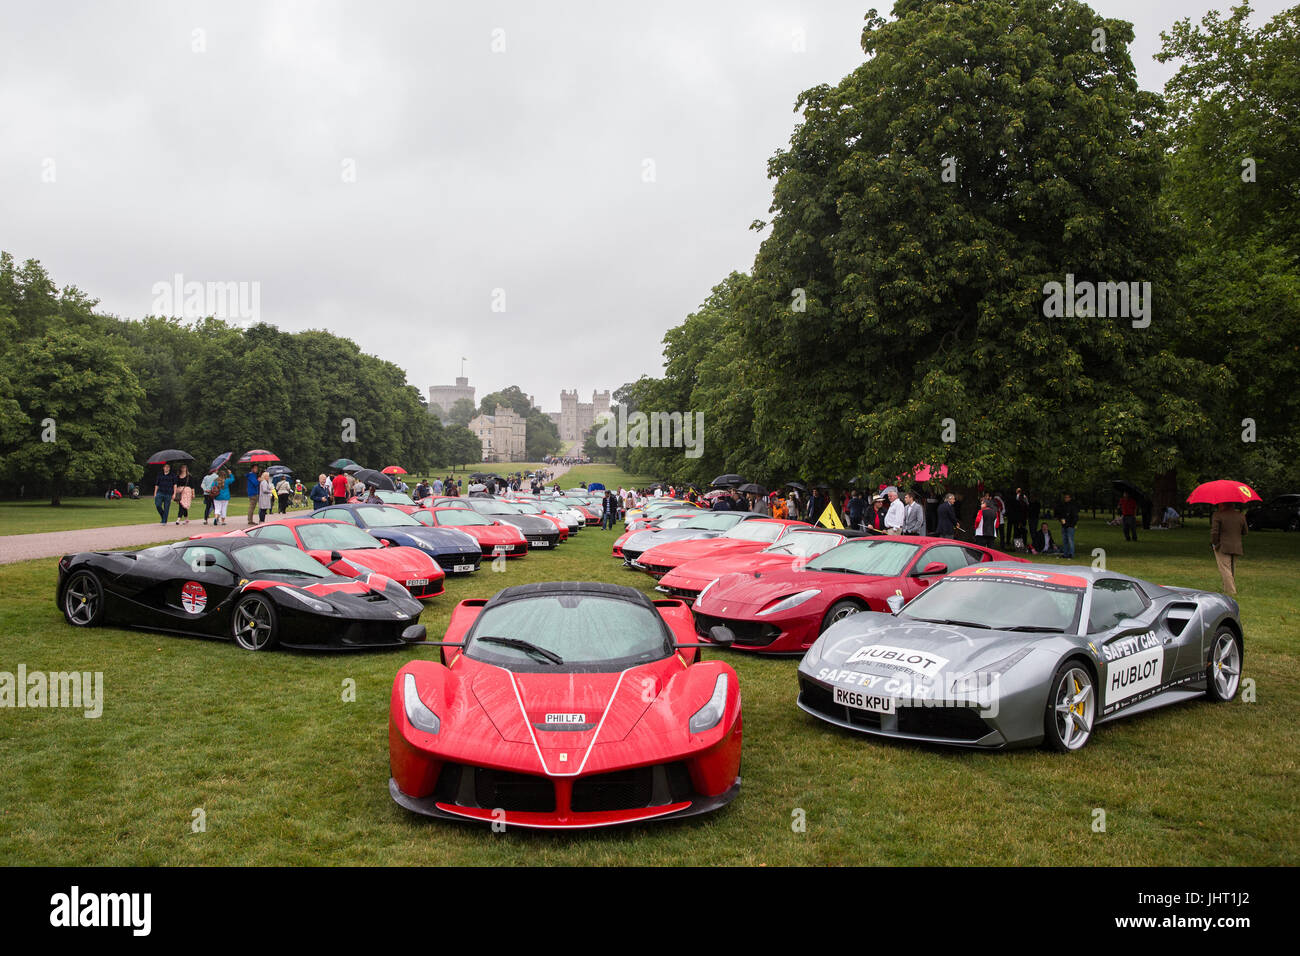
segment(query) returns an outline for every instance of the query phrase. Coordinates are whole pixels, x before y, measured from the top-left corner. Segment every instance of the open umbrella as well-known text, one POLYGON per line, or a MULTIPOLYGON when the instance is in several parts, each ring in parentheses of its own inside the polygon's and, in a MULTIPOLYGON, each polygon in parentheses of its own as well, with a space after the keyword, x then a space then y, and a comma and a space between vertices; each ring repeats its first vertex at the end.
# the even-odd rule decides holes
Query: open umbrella
POLYGON ((765 488, 755 483, 748 483, 740 486, 738 489, 742 494, 754 494, 760 496, 764 496, 768 493, 765 488))
POLYGON ((391 465, 382 470, 383 474, 396 475, 402 475, 407 474, 406 470, 397 465, 391 465))
POLYGON ((226 465, 234 453, 228 450, 214 458, 210 464, 208 471, 214 472, 226 465))
POLYGON ((595 482, 597 483, 589 483, 587 490, 590 491, 602 491, 606 490, 604 483, 595 482))
POLYGON ((341 471, 345 469, 350 465, 357 465, 352 459, 340 458, 330 463, 327 467, 329 470, 341 471))
POLYGON ((1198 485, 1187 498, 1187 502, 1193 504, 1199 503, 1216 504, 1227 502, 1234 503, 1247 503, 1259 501, 1260 497, 1249 485, 1231 480, 1215 480, 1198 485))
POLYGON ((806 492, 807 490, 805 485, 796 481, 785 482, 784 487, 791 488, 806 492))
POLYGON ((354 462, 346 466, 342 469, 343 471, 352 474, 356 474, 366 469, 354 462))
POLYGON ((390 477, 378 471, 371 469, 360 469, 355 474, 356 479, 366 485, 373 485, 379 490, 396 491, 396 484, 390 477))
POLYGON ((712 480, 711 487, 720 487, 738 485, 742 484, 745 480, 742 476, 735 474, 725 474, 719 476, 712 480))
POLYGON ((927 482, 939 477, 947 477, 948 473, 948 469, 946 465, 940 465, 936 468, 924 463, 919 463, 913 471, 914 480, 919 483, 927 482))
POLYGON ((712 500, 728 494, 728 492, 724 490, 715 490, 702 495, 707 500, 712 500))
POLYGON ((1113 479, 1110 484, 1118 490, 1127 492, 1133 497, 1140 500, 1146 500, 1148 496, 1133 483, 1125 479, 1113 479))
POLYGON ((237 460, 237 464, 272 463, 277 463, 281 460, 276 455, 264 449, 253 449, 240 456, 237 460))
POLYGON ((168 463, 185 461, 188 462, 194 460, 193 456, 183 451, 176 449, 167 449, 156 453, 147 460, 146 465, 160 465, 164 463, 168 463))
POLYGON ((293 471, 290 467, 282 465, 272 465, 266 469, 267 474, 272 476, 285 475, 292 475, 293 471))

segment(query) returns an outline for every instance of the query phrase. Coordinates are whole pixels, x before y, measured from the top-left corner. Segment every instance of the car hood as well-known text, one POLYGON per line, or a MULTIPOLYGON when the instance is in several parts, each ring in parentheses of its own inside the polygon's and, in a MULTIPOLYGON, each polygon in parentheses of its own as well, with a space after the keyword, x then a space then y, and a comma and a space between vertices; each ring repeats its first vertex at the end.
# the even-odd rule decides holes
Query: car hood
POLYGON ((507 515, 491 515, 492 520, 500 521, 504 524, 512 525, 527 534, 554 534, 557 526, 552 522, 539 516, 519 514, 509 514, 507 515))
POLYGON ((678 564, 695 559, 712 555, 757 552, 768 546, 769 542, 752 542, 719 536, 708 538, 697 538, 667 542, 648 549, 642 554, 642 562, 678 564))
POLYGON ((804 570, 796 570, 792 567, 770 571, 748 571, 730 574, 721 578, 708 594, 706 600, 711 605, 725 603, 733 609, 746 606, 760 607, 777 598, 813 588, 833 590, 849 586, 857 593, 878 587, 883 595, 892 594, 897 586, 897 578, 804 570))
POLYGON ((357 565, 372 570, 401 582, 414 578, 437 576, 440 569, 438 564, 425 552, 417 548, 405 546, 396 546, 387 548, 356 549, 340 552, 343 558, 357 565))
POLYGON ((636 532, 622 545, 625 550, 638 551, 644 551, 657 546, 671 542, 688 540, 696 538, 712 538, 721 535, 722 531, 709 531, 678 528, 663 530, 647 530, 636 532))
POLYGON ((375 528, 374 532, 398 540, 403 537, 427 543, 440 550, 453 551, 469 551, 477 548, 477 543, 472 537, 457 529, 422 526, 418 528, 407 527, 393 528, 375 528))
POLYGON ((786 554, 746 553, 742 554, 726 553, 721 555, 699 558, 681 563, 662 578, 661 583, 668 586, 695 583, 706 583, 732 573, 752 574, 757 571, 764 576, 775 571, 791 569, 796 560, 795 556, 786 554))

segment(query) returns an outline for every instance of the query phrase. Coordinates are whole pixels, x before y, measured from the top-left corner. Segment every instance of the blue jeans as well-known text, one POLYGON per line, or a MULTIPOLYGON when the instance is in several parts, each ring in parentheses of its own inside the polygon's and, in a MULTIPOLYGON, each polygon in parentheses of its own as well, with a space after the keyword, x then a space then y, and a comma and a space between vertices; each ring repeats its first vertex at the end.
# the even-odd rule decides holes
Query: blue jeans
POLYGON ((1065 527, 1063 530, 1063 542, 1061 552, 1063 557, 1072 558, 1075 556, 1075 534, 1076 528, 1072 527, 1065 527))
POLYGON ((160 524, 167 524, 172 498, 158 491, 155 495, 155 507, 160 516, 160 524))

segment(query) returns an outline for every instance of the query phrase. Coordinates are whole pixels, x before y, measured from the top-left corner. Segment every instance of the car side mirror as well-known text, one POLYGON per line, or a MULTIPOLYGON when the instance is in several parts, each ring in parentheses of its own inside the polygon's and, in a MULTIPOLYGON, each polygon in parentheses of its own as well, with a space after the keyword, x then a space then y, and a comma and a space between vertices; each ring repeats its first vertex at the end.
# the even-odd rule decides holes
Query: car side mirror
POLYGON ((210 568, 216 566, 217 562, 216 557, 209 553, 202 553, 197 558, 195 565, 198 568, 210 568))
POLYGON ((948 569, 947 565, 941 562, 931 562, 922 569, 914 573, 914 576, 927 576, 947 573, 948 569))
POLYGON ((902 595, 898 594, 894 594, 887 597, 886 601, 891 613, 896 615, 901 610, 905 603, 902 595))

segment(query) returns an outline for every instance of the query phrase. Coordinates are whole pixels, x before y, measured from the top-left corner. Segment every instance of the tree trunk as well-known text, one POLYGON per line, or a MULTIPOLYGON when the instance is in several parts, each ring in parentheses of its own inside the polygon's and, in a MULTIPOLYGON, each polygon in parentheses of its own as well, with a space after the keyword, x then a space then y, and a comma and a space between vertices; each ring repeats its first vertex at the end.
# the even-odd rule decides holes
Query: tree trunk
POLYGON ((1171 506, 1179 510, 1177 475, 1175 468, 1155 477, 1152 496, 1154 515, 1158 521, 1166 508, 1171 506))

